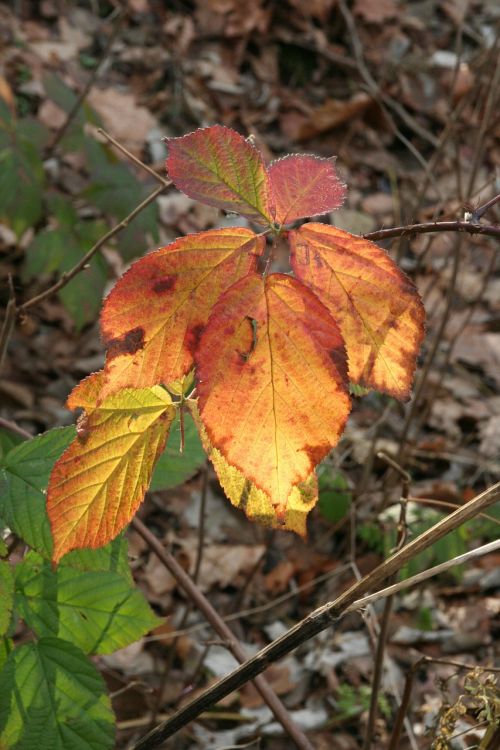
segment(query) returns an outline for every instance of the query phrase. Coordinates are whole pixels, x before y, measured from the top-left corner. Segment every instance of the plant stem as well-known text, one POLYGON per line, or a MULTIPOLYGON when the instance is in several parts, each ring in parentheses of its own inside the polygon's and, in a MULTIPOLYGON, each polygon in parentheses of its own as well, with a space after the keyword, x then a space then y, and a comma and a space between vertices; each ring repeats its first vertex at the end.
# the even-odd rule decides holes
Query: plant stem
POLYGON ((500 226, 479 224, 463 220, 454 220, 450 221, 441 221, 420 223, 378 230, 363 235, 364 239, 375 240, 380 240, 417 234, 444 232, 457 232, 490 236, 500 239, 500 226))
MULTIPOLYGON (((206 618, 231 652, 240 663, 244 663, 246 658, 245 651, 232 632, 199 589, 171 554, 167 552, 159 541, 137 517, 132 522, 132 526, 142 537, 176 579, 179 584, 206 618)), ((259 674, 254 681, 255 686, 269 707, 290 737, 301 750, 314 750, 307 738, 292 720, 288 712, 267 682, 263 676, 259 674)), ((157 730, 154 730, 134 746, 139 750, 145 750, 157 746, 149 743, 150 734, 154 735, 157 730)))
POLYGON ((335 600, 320 607, 282 636, 274 641, 250 659, 177 712, 168 720, 144 737, 135 745, 133 750, 151 750, 170 737, 205 710, 261 673, 270 665, 333 624, 354 602, 359 602, 361 597, 368 591, 396 573, 408 561, 446 535, 497 501, 500 496, 500 483, 497 483, 430 528, 378 566, 370 573, 343 593, 335 600))

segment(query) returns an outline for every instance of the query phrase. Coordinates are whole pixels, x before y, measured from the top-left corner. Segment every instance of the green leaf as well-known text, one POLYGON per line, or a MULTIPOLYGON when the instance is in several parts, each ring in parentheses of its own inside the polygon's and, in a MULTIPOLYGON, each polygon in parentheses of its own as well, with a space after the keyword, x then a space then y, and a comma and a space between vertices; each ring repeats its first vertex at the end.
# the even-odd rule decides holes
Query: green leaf
POLYGON ((52 538, 46 508, 45 491, 53 465, 75 436, 75 427, 53 429, 13 448, 0 462, 0 484, 4 484, 0 498, 0 516, 8 527, 28 544, 45 556, 50 557, 52 553, 52 538))
MULTIPOLYGON (((86 143, 86 153, 91 176, 91 186, 84 192, 84 196, 106 214, 118 220, 122 219, 147 197, 150 191, 139 181, 126 165, 116 161, 110 152, 98 143, 86 143)), ((149 247, 148 234, 156 242, 158 238, 158 212, 155 204, 150 204, 130 224, 117 235, 118 248, 126 260, 143 254, 149 247)))
MULTIPOLYGON (((63 208, 60 204, 57 209, 68 225, 38 233, 26 252, 26 256, 23 277, 27 279, 56 272, 60 274, 73 268, 104 232, 104 226, 97 222, 83 222, 77 228, 68 211, 63 214, 63 208)), ((106 264, 101 256, 97 255, 90 261, 89 265, 60 290, 58 295, 75 322, 78 331, 86 323, 95 320, 99 311, 107 278, 106 264)))
POLYGON ((104 681, 94 666, 82 652, 73 644, 57 638, 43 638, 37 643, 25 644, 13 650, 0 674, 0 747, 21 750, 105 750, 114 746, 114 719, 109 699, 105 693, 104 681))
POLYGON ((328 520, 335 523, 342 519, 347 513, 350 507, 352 496, 348 481, 340 472, 334 471, 329 467, 324 465, 320 467, 318 479, 319 479, 319 509, 322 515, 328 520))
POLYGON ((69 567, 82 571, 105 571, 117 573, 132 583, 133 581, 128 558, 128 541, 123 532, 113 540, 104 546, 96 549, 84 549, 74 550, 63 556, 60 564, 69 567))
MULTIPOLYGON (((99 126, 103 125, 100 118, 87 102, 84 101, 72 119, 71 123, 66 133, 61 140, 60 144, 63 149, 70 152, 82 150, 87 140, 88 140, 84 132, 84 126, 86 122, 99 126)), ((69 87, 55 74, 50 73, 43 76, 43 83, 47 96, 61 109, 67 114, 71 112, 78 98, 76 93, 69 87)))
POLYGON ((0 429, 0 462, 2 457, 8 453, 13 447, 19 444, 25 440, 22 436, 7 430, 0 429))
POLYGON ((7 561, 0 561, 0 635, 4 635, 7 631, 9 626, 13 607, 14 587, 14 579, 11 567, 7 561))
POLYGON ((32 630, 40 637, 53 635, 71 641, 87 653, 108 653, 132 643, 161 622, 152 611, 141 592, 132 586, 129 580, 114 572, 84 572, 60 564, 56 571, 52 570, 51 564, 32 551, 16 568, 16 586, 15 605, 18 612, 32 630))
POLYGON ((2 636, 0 639, 0 673, 3 668, 6 661, 14 646, 12 639, 2 636))
POLYGON ((197 429, 191 416, 187 413, 185 416, 184 451, 180 454, 180 431, 179 416, 177 415, 174 422, 164 451, 157 462, 149 490, 154 491, 164 490, 178 486, 191 477, 205 463, 206 455, 201 444, 197 429))
POLYGON ((13 229, 17 236, 21 235, 26 229, 34 225, 42 215, 42 197, 45 180, 42 163, 33 145, 27 144, 23 150, 8 145, 0 153, 0 219, 13 229))

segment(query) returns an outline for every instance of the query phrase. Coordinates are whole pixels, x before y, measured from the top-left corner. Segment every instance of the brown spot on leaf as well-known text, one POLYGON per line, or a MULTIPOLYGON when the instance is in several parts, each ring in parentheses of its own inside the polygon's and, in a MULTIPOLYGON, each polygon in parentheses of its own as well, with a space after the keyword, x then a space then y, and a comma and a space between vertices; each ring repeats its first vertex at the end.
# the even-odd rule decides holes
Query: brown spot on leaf
POLYGON ((202 334, 204 330, 204 324, 198 324, 187 330, 186 335, 186 344, 189 351, 193 356, 196 351, 202 334))
POLYGON ((121 354, 133 354, 144 347, 144 330, 140 325, 124 334, 123 336, 109 340, 105 343, 107 350, 108 358, 113 358, 121 354))
POLYGON ((157 294, 172 290, 175 286, 177 280, 177 276, 171 275, 170 276, 166 276, 160 279, 155 282, 152 288, 153 292, 157 294))

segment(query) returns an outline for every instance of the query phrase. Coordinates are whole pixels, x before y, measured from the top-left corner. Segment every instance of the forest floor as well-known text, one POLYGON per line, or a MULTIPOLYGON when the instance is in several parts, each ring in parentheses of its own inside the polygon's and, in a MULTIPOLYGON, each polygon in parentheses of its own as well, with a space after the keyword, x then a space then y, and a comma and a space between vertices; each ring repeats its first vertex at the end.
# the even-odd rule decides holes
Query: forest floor
MULTIPOLYGON (((0 5, 0 96, 4 108, 43 156, 38 162, 25 151, 29 169, 41 169, 38 188, 22 192, 22 164, 0 176, 0 264, 2 283, 11 274, 19 303, 42 291, 156 186, 153 178, 98 136, 98 125, 163 176, 166 152, 162 139, 219 122, 252 137, 268 160, 294 151, 337 157, 337 169, 349 188, 344 206, 322 220, 354 233, 437 219, 461 219, 500 192, 500 7, 492 0, 400 0, 282 0, 198 0, 161 3, 150 0, 127 0, 122 14, 109 2, 20 2, 0 5), (88 81, 92 86, 67 126, 68 114, 88 81)), ((441 233, 399 238, 381 243, 416 282, 427 309, 427 336, 421 352, 413 400, 404 405, 374 391, 356 399, 344 438, 320 468, 321 501, 309 518, 307 540, 252 524, 227 501, 193 434, 189 436, 187 456, 179 456, 179 432, 170 435, 169 462, 138 513, 190 573, 251 655, 377 565, 395 545, 402 480, 377 453, 384 450, 410 473, 407 531, 411 538, 500 478, 500 286, 498 241, 487 236, 441 233)), ((409 669, 420 659, 400 748, 479 748, 485 731, 484 706, 500 715, 500 693, 482 689, 489 672, 472 673, 474 667, 492 668, 498 655, 500 554, 494 553, 396 598, 391 618, 372 749, 386 749, 409 669), (456 703, 467 677, 473 698, 464 713, 456 703)), ((82 377, 101 368, 105 357, 97 323, 101 298, 135 258, 184 234, 223 225, 234 220, 173 190, 166 191, 132 226, 105 245, 98 259, 61 293, 29 309, 13 333, 0 380, 0 415, 34 434, 74 421, 64 404, 68 393, 82 377)), ((237 664, 144 541, 133 529, 128 535, 134 577, 165 624, 133 646, 96 660, 111 690, 118 723, 118 747, 126 748, 158 721, 237 664)), ((317 750, 357 750, 363 746, 381 608, 346 616, 335 629, 313 639, 266 672, 268 680, 317 750)), ((250 684, 192 722, 166 748, 288 748, 290 743, 254 688, 250 684)), ((441 541, 404 574, 446 560, 498 535, 498 506, 441 541)), ((487 224, 499 223, 499 204, 483 216, 487 224)), ((6 304, 10 292, 6 283, 0 292, 6 304)))

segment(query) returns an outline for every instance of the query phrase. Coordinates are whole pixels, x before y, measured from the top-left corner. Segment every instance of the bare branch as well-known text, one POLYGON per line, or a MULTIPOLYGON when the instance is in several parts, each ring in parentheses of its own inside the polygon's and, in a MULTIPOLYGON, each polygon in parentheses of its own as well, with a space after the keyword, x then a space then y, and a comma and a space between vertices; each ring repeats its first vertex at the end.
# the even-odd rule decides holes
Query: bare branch
POLYGON ((208 708, 264 671, 268 666, 289 653, 306 641, 332 625, 351 605, 369 591, 394 574, 408 561, 446 535, 500 499, 500 481, 430 528, 378 566, 373 571, 340 595, 337 599, 322 606, 292 628, 284 635, 274 641, 238 668, 204 692, 143 738, 135 745, 133 750, 152 750, 208 708))

